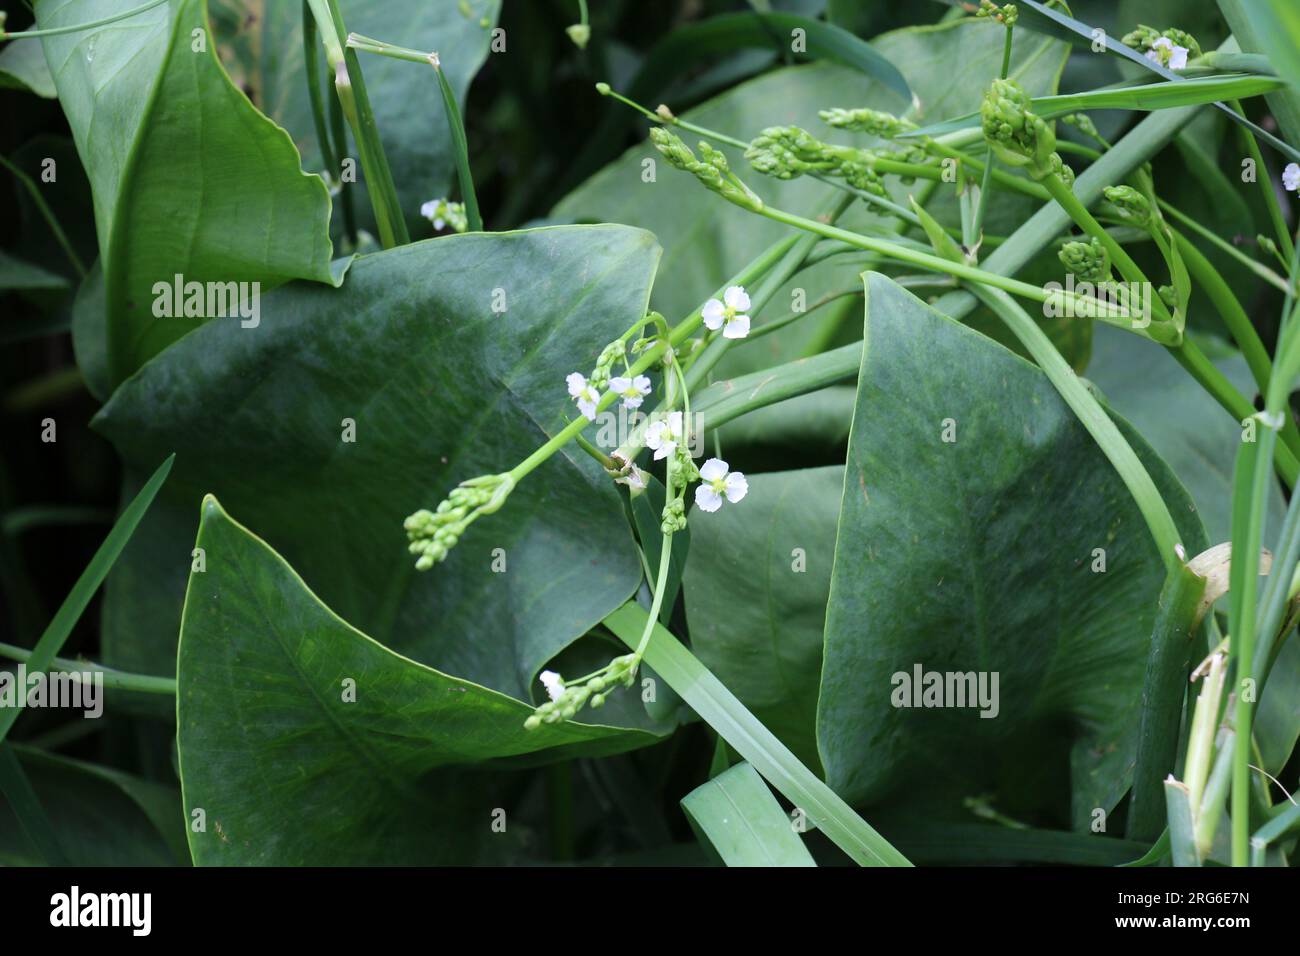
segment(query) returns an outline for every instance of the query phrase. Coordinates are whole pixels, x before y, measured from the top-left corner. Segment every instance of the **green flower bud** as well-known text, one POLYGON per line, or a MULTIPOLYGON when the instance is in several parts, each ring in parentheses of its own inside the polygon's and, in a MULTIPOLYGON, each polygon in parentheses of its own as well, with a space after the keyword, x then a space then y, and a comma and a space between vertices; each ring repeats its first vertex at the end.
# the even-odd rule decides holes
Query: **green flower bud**
POLYGON ((1152 27, 1140 24, 1137 28, 1122 37, 1121 42, 1126 46, 1144 53, 1152 48, 1154 41, 1162 35, 1159 31, 1152 27))
POLYGON ((596 694, 591 698, 590 705, 593 708, 600 708, 606 702, 606 697, 602 694, 596 694))
POLYGON ((999 8, 992 0, 980 0, 980 7, 976 14, 979 18, 988 17, 1002 23, 1009 28, 1014 26, 1018 19, 1018 8, 1013 4, 1006 4, 999 8))
POLYGON ((697 158, 681 139, 663 127, 652 127, 649 134, 653 144, 670 164, 683 171, 692 173, 705 186, 729 201, 748 209, 756 211, 764 207, 761 199, 730 170, 724 155, 704 142, 699 144, 703 160, 697 158))
POLYGON ((540 728, 542 722, 541 718, 535 714, 530 716, 525 720, 524 725, 525 729, 529 731, 534 731, 540 728))
POLYGON ((566 28, 566 33, 574 44, 580 49, 585 49, 590 38, 591 30, 588 24, 579 23, 570 26, 566 28))
POLYGON ((1055 152, 1056 139, 1052 124, 1041 119, 1030 111, 1031 99, 1015 81, 998 79, 993 82, 981 105, 981 125, 985 137, 997 157, 1008 165, 1025 167, 1032 177, 1039 180, 1054 174, 1062 174, 1065 167, 1055 152))
POLYGON ((1094 237, 1089 241, 1072 241, 1065 244, 1057 256, 1069 272, 1074 275, 1081 281, 1096 283, 1109 280, 1111 269, 1109 256, 1100 240, 1094 237))
POLYGON ((881 138, 891 139, 903 132, 918 128, 915 123, 886 112, 865 108, 852 109, 832 108, 819 111, 819 117, 832 127, 857 131, 881 138))
POLYGON ((1175 289, 1172 285, 1162 285, 1157 290, 1161 299, 1170 310, 1177 309, 1177 297, 1175 289))
POLYGON ((1103 195, 1117 210, 1121 217, 1139 228, 1150 229, 1152 224, 1152 211, 1148 200, 1141 192, 1131 186, 1121 185, 1103 188, 1103 195))

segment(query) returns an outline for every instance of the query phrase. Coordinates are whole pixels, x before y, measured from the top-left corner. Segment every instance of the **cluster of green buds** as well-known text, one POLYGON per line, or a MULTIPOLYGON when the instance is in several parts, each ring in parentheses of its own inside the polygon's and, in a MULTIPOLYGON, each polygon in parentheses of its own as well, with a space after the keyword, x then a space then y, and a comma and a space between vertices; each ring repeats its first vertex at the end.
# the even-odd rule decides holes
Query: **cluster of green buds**
POLYGON ((1056 137, 1052 123, 1037 116, 1031 110, 1031 97, 1013 80, 996 79, 982 101, 980 112, 983 134, 996 156, 1007 165, 1024 167, 1035 181, 1054 175, 1059 176, 1068 186, 1073 184, 1073 172, 1055 151, 1056 137))
POLYGON ((980 0, 980 6, 975 15, 980 18, 991 18, 1011 29, 1018 20, 1018 8, 1013 4, 1008 3, 1000 7, 991 0, 980 0))
POLYGON ((627 351, 626 342, 622 339, 616 339, 605 346, 599 356, 588 380, 594 388, 602 390, 607 388, 615 362, 626 359, 627 351))
POLYGON ((1135 227, 1145 230, 1151 230, 1153 223, 1152 209, 1148 200, 1137 188, 1126 185, 1104 187, 1103 196, 1115 209, 1119 217, 1135 227))
POLYGON ((700 159, 696 156, 680 138, 662 126, 650 128, 649 136, 654 146, 672 166, 694 175, 707 188, 733 203, 752 211, 763 209, 763 201, 731 171, 725 156, 705 142, 699 142, 700 159))
POLYGON ((783 180, 796 178, 807 173, 817 173, 841 177, 852 187, 880 196, 886 195, 885 183, 874 168, 875 155, 871 151, 823 143, 799 126, 765 128, 746 150, 745 156, 757 172, 783 180))
POLYGON ((408 536, 410 553, 417 555, 416 568, 423 571, 444 560, 471 523, 479 517, 499 510, 514 487, 515 479, 508 473, 494 475, 485 475, 461 483, 432 511, 422 509, 405 518, 404 527, 408 536))
POLYGON ((1070 241, 1065 244, 1057 255, 1067 271, 1083 282, 1098 283, 1111 280, 1111 264, 1109 256, 1105 248, 1098 238, 1094 237, 1089 241, 1070 241))
POLYGON ((1121 41, 1124 45, 1145 54, 1157 48, 1157 40, 1165 39, 1175 46, 1184 48, 1192 58, 1202 56, 1202 51, 1196 39, 1189 33, 1173 27, 1161 31, 1149 26, 1140 24, 1136 29, 1122 37, 1121 41))
POLYGON ((619 686, 632 687, 640 661, 635 652, 614 658, 599 671, 587 678, 570 684, 564 683, 558 674, 550 672, 543 674, 551 699, 538 706, 523 724, 528 731, 536 730, 543 724, 551 724, 573 718, 585 706, 599 708, 605 703, 607 692, 619 686))
POLYGON ((851 109, 841 108, 831 108, 819 111, 819 117, 831 127, 865 133, 882 139, 892 139, 902 133, 917 129, 917 124, 887 112, 864 108, 851 109))

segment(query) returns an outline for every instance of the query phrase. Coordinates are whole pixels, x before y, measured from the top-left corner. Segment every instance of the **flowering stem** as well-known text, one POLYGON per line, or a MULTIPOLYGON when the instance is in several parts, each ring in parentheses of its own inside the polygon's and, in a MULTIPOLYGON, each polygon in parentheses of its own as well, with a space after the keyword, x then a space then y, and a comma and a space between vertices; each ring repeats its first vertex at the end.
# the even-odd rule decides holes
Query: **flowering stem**
MULTIPOLYGON (((804 218, 769 206, 753 210, 766 217, 827 238, 836 239, 857 247, 930 270, 947 273, 963 279, 1000 289, 1039 302, 1066 300, 1072 301, 1082 314, 1111 315, 1116 311, 1113 307, 1092 298, 1064 290, 1049 292, 1041 287, 900 245, 896 243, 859 234, 804 218)), ((1121 314, 1120 319, 1133 317, 1121 314)))
POLYGON ((147 0, 149 1, 129 10, 93 21, 53 28, 37 29, 11 33, 0 30, 0 41, 34 38, 66 34, 94 29, 136 16, 167 2, 167 0, 147 0))
POLYGON ((335 86, 343 112, 352 130, 366 175, 381 242, 386 249, 410 242, 391 171, 379 135, 359 61, 354 50, 345 47, 346 29, 336 0, 307 0, 321 35, 327 60, 335 75, 335 86))
POLYGON ((470 232, 483 232, 483 225, 469 165, 467 137, 455 95, 441 67, 439 54, 435 52, 424 53, 353 33, 347 36, 348 48, 404 61, 421 63, 432 67, 437 78, 455 154, 459 182, 470 232))
MULTIPOLYGON (((978 203, 971 231, 975 241, 979 241, 986 212, 994 164, 993 152, 991 146, 986 148, 985 157, 985 167, 983 173, 978 203)), ((1000 74, 1000 78, 1004 80, 1008 77, 1012 50, 1013 26, 1008 24, 1005 28, 1004 50, 1000 74)))
MULTIPOLYGON (((550 458, 555 452, 574 439, 592 422, 580 415, 510 471, 509 476, 517 482, 550 458)), ((629 375, 639 374, 663 358, 665 350, 676 348, 698 328, 702 320, 702 305, 675 326, 667 338, 649 349, 629 370, 629 375)), ((728 285, 742 285, 751 282, 768 271, 797 241, 797 236, 789 236, 772 245, 727 282, 716 294, 720 296, 728 285)), ((619 399, 615 393, 607 392, 596 406, 598 412, 606 409, 619 399)))

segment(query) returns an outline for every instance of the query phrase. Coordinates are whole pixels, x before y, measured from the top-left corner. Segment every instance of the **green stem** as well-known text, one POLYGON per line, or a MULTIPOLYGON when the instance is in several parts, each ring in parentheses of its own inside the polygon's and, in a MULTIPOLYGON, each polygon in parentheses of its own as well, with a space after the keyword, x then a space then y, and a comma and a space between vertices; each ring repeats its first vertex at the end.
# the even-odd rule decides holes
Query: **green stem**
MULTIPOLYGON (((995 288, 1039 302, 1072 301, 1081 314, 1096 314, 1105 316, 1114 311, 1113 307, 1094 299, 1064 290, 1050 292, 1041 287, 982 269, 953 261, 932 254, 911 249, 897 243, 866 236, 785 212, 769 205, 753 211, 770 219, 833 239, 926 269, 946 273, 968 281, 995 288)), ((1117 316, 1123 322, 1130 320, 1131 316, 1117 316)))
POLYGON ((326 52, 326 58, 335 75, 335 86, 345 116, 352 129, 366 177, 381 242, 386 249, 410 242, 409 235, 385 152, 378 131, 359 61, 354 50, 345 47, 343 38, 348 35, 336 0, 307 0, 316 21, 326 52))
POLYGON ((1192 278, 1200 286, 1216 309, 1248 364, 1260 393, 1266 393, 1272 370, 1272 363, 1256 329, 1237 298, 1212 264, 1189 239, 1176 230, 1170 230, 1192 278))
POLYGON ((347 152, 347 139, 342 105, 338 95, 329 96, 329 114, 333 143, 333 151, 339 176, 339 192, 343 213, 345 233, 352 249, 356 250, 359 240, 355 211, 354 190, 354 183, 343 181, 341 169, 342 156, 347 152))
MULTIPOLYGON (((175 679, 118 671, 90 661, 78 661, 54 656, 49 670, 66 673, 79 680, 87 670, 101 676, 104 688, 115 689, 175 697, 178 685, 175 679)), ((22 662, 28 661, 33 654, 31 650, 0 642, 0 657, 22 662)))
POLYGON ((88 271, 41 193, 34 180, 4 156, 0 154, 0 164, 10 171, 29 194, 39 212, 46 222, 59 245, 81 278, 85 278, 88 271))
POLYGON ((1161 211, 1172 216, 1185 226, 1239 262, 1246 268, 1284 293, 1288 292, 1289 288, 1285 279, 1275 271, 1249 257, 1239 249, 1159 197, 1157 201, 1161 211))
POLYGON ((314 126, 324 166, 333 180, 340 177, 339 160, 332 147, 327 125, 327 115, 320 80, 318 41, 315 23, 308 0, 302 0, 302 27, 305 74, 314 126))
MULTIPOLYGON (((1180 562, 1169 569, 1159 598, 1158 609, 1149 644, 1139 714, 1138 741, 1126 835, 1129 839, 1148 841, 1156 839, 1167 822, 1167 805, 1164 781, 1175 767, 1184 693, 1188 685, 1189 659, 1197 630, 1196 619, 1207 581, 1180 562)), ((1192 846, 1189 826, 1186 845, 1192 846)))
POLYGON ((448 124, 454 144, 459 183, 468 221, 468 231, 473 232, 480 232, 484 229, 473 181, 469 161, 467 138, 460 111, 453 91, 436 55, 434 55, 433 62, 443 100, 448 124))
POLYGON ((168 0, 148 0, 150 1, 129 10, 93 21, 60 27, 29 30, 15 33, 11 33, 0 30, 0 41, 27 39, 73 33, 89 30, 108 25, 140 14, 168 2, 168 0))
MULTIPOLYGON (((992 148, 988 147, 985 154, 985 166, 981 182, 979 200, 972 228, 977 243, 979 240, 986 212, 994 164, 994 159, 992 148)), ((1012 50, 1013 26, 1006 26, 1005 33, 1003 55, 1000 78, 1004 80, 1008 77, 1012 50)))
MULTIPOLYGON (((1243 139, 1256 167, 1256 180, 1264 197, 1265 204, 1281 250, 1285 259, 1289 260, 1294 255, 1294 246, 1279 203, 1268 168, 1265 164, 1256 138, 1248 127, 1238 124, 1237 129, 1243 139)), ((1239 115, 1244 117, 1245 113, 1239 101, 1233 99, 1228 105, 1239 115)))

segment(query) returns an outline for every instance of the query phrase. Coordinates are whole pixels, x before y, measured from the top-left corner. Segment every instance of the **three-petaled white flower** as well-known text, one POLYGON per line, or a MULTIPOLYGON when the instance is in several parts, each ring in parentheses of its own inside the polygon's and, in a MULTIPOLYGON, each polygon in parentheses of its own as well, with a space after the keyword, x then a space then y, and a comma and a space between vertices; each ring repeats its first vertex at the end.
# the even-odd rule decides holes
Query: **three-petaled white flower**
POLYGON ((649 377, 642 375, 638 375, 633 378, 623 377, 612 377, 609 382, 609 388, 623 399, 623 406, 630 409, 638 408, 642 403, 644 397, 651 392, 651 383, 649 377))
POLYGON ((538 676, 546 691, 551 701, 555 701, 561 697, 565 689, 563 679, 559 673, 547 670, 545 670, 538 676))
POLYGON ((1168 37, 1160 37, 1152 42, 1152 47, 1145 55, 1147 59, 1173 70, 1181 70, 1186 67, 1189 50, 1185 47, 1174 44, 1168 37))
POLYGON ((1287 191, 1295 191, 1300 192, 1300 164, 1294 162, 1287 165, 1284 170, 1282 175, 1282 179, 1284 187, 1287 191))
POLYGON ((569 393, 574 399, 580 412, 588 419, 594 421, 596 413, 596 407, 600 399, 600 392, 588 382, 587 378, 577 371, 568 375, 566 379, 569 393))
POLYGON ((736 503, 744 498, 748 490, 747 481, 743 473, 729 471, 728 463, 717 458, 710 458, 700 468, 701 483, 696 490, 696 505, 705 512, 715 512, 720 508, 724 497, 729 502, 736 503))
POLYGON ((683 417, 680 411, 670 412, 667 417, 653 421, 647 428, 645 436, 646 446, 654 451, 654 460, 659 460, 667 457, 674 452, 677 446, 683 439, 683 417))
POLYGON ((742 286, 731 286, 726 289, 722 301, 711 299, 707 301, 701 312, 704 325, 709 329, 715 331, 721 328, 725 338, 736 339, 745 338, 750 330, 750 316, 745 314, 751 306, 751 300, 742 286))

